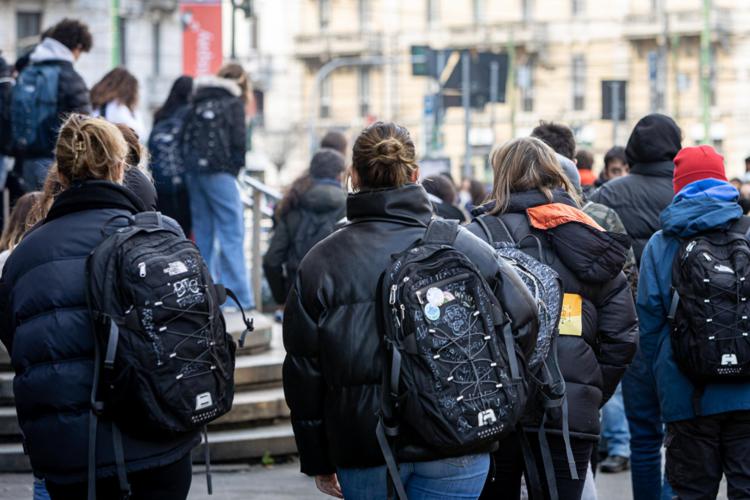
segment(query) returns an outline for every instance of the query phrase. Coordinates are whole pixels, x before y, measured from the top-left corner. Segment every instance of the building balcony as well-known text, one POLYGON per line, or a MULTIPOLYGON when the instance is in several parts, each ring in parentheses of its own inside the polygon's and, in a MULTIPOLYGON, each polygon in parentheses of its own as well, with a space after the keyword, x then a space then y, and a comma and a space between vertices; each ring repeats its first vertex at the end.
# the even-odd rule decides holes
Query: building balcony
POLYGON ((547 23, 537 22, 511 22, 480 24, 470 24, 458 26, 451 26, 429 30, 425 37, 425 44, 435 48, 471 48, 491 50, 502 49, 512 44, 528 53, 537 53, 544 50, 549 42, 549 31, 547 23))
POLYGON ((295 54, 297 58, 305 60, 321 60, 339 57, 374 55, 382 53, 383 43, 382 33, 366 33, 358 32, 325 32, 296 35, 295 40, 295 54))
MULTIPOLYGON (((664 35, 666 29, 670 35, 689 36, 695 37, 700 36, 704 25, 703 12, 699 9, 679 11, 666 11, 666 27, 664 20, 658 13, 640 14, 631 14, 626 17, 623 24, 623 33, 625 37, 633 41, 655 39, 664 35)), ((731 9, 714 8, 711 12, 710 19, 710 32, 714 35, 728 32, 731 27, 731 9)))

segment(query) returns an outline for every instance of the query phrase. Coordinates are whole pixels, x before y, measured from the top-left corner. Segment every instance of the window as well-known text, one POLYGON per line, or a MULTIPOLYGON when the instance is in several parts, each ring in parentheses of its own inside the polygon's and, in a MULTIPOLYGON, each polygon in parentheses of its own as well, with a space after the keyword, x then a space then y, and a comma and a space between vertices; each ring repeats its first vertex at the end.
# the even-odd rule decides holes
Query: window
POLYGON ((475 24, 479 24, 483 22, 485 15, 485 0, 473 0, 473 19, 475 24))
POLYGON ((585 56, 580 54, 572 56, 572 91, 573 109, 577 111, 585 110, 586 73, 585 56))
POLYGON ((360 26, 360 29, 364 31, 371 29, 371 4, 370 0, 358 0, 358 14, 360 26))
POLYGON ((439 0, 426 0, 426 5, 427 23, 429 27, 439 22, 440 13, 439 8, 439 0))
POLYGON ((517 82, 520 93, 521 109, 525 112, 532 112, 534 107, 533 70, 533 61, 527 61, 527 62, 519 66, 517 72, 517 82))
POLYGON ((577 16, 582 15, 585 11, 585 0, 571 0, 571 12, 573 16, 577 16))
POLYGON ((665 94, 664 90, 666 79, 664 78, 663 61, 658 50, 652 50, 647 53, 648 70, 648 74, 650 101, 650 110, 654 112, 663 110, 665 105, 665 94))
POLYGON ((331 114, 331 85, 330 76, 321 81, 320 87, 319 104, 319 114, 320 118, 329 118, 331 114))
POLYGON ((160 51, 161 45, 161 21, 157 20, 152 23, 152 52, 153 56, 152 63, 152 74, 156 76, 160 75, 161 71, 161 55, 160 51))
POLYGON ((522 20, 526 22, 531 21, 533 18, 534 3, 533 0, 521 0, 522 16, 522 20))
POLYGON ((39 40, 38 38, 41 31, 41 12, 17 12, 16 17, 16 32, 17 54, 19 57, 27 53, 39 40))
POLYGON ((365 117, 370 114, 370 67, 364 66, 359 69, 358 89, 359 105, 359 110, 360 116, 365 117))
POLYGON ((329 29, 331 14, 331 7, 330 0, 319 0, 319 27, 321 31, 329 29))

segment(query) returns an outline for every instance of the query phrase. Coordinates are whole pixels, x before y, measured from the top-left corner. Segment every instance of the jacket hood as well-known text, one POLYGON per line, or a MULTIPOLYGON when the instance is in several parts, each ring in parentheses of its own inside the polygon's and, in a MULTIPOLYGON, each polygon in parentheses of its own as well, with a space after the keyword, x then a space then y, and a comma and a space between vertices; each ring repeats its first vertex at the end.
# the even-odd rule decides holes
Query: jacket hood
POLYGON ((43 41, 36 46, 30 56, 30 63, 36 63, 48 61, 64 61, 74 63, 74 58, 72 53, 68 47, 55 39, 47 37, 43 41))
POLYGON ((580 174, 574 162, 567 158, 557 153, 556 154, 557 158, 565 175, 572 184, 578 193, 582 192, 581 191, 581 181, 580 174))
POLYGON ((304 209, 317 213, 323 213, 342 210, 346 204, 347 194, 336 180, 319 180, 300 197, 300 206, 304 209))
POLYGON ((636 165, 672 161, 681 148, 681 131, 672 118, 662 114, 654 113, 643 117, 635 126, 628 141, 626 148, 626 156, 631 168, 636 165))
POLYGON ((402 187, 371 190, 350 194, 347 199, 347 218, 354 223, 358 219, 373 219, 390 220, 410 225, 427 226, 433 215, 432 206, 423 187, 416 184, 408 184, 402 187))
POLYGON ((194 86, 194 93, 197 94, 202 90, 207 89, 214 89, 216 88, 224 90, 234 97, 240 97, 242 93, 241 87, 233 80, 211 75, 207 75, 196 78, 194 86))
POLYGON ((124 186, 107 181, 96 180, 92 181, 77 182, 57 196, 46 218, 45 223, 71 213, 109 208, 114 208, 128 211, 133 214, 146 211, 146 207, 141 199, 129 189, 124 186))
POLYGON ((686 185, 674 198, 672 202, 661 214, 660 218, 664 233, 684 238, 712 229, 726 227, 742 216, 742 208, 738 205, 739 191, 727 182, 714 179, 705 179, 686 185))
MULTIPOLYGON (((534 189, 527 191, 522 191, 511 193, 510 200, 508 207, 504 213, 513 213, 524 212, 528 209, 534 207, 551 203, 560 203, 574 207, 579 207, 569 194, 561 189, 558 189, 553 192, 553 199, 549 200, 541 191, 534 189)), ((493 211, 496 202, 492 200, 479 207, 475 208, 472 212, 472 216, 478 216, 493 211)))

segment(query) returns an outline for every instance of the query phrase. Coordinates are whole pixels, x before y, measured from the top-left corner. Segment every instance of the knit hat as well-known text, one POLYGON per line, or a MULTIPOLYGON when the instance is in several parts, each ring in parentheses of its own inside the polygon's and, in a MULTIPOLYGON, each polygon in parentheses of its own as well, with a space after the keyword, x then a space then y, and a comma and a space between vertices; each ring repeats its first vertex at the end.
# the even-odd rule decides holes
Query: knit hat
POLYGON ((710 178, 727 181, 724 164, 723 157, 716 152, 713 147, 706 145, 692 147, 686 147, 680 150, 674 159, 673 187, 675 195, 684 187, 689 184, 696 181, 710 178))

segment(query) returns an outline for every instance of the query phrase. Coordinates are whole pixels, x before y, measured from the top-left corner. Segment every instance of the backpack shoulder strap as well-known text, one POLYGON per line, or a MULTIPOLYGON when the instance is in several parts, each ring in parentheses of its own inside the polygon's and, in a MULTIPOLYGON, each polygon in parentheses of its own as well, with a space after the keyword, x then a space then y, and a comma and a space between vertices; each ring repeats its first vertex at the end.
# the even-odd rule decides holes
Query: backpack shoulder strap
POLYGON ((487 214, 483 214, 476 218, 476 220, 487 236, 491 245, 497 241, 508 241, 514 244, 517 244, 516 240, 503 220, 499 217, 487 214))
POLYGON ((422 241, 426 244, 440 244, 453 245, 458 234, 459 228, 458 221, 454 220, 433 219, 429 224, 422 241))
POLYGON ((744 215, 735 221, 735 222, 730 228, 730 232, 740 233, 744 235, 750 239, 750 217, 744 215))
POLYGON ((148 211, 146 212, 140 212, 135 214, 134 218, 136 225, 143 226, 154 226, 163 227, 163 217, 160 212, 152 211, 148 211))

